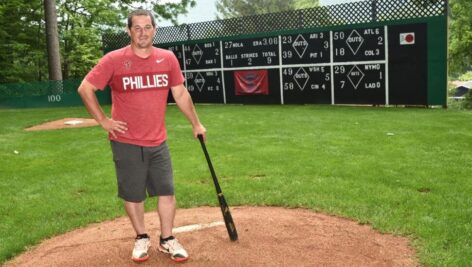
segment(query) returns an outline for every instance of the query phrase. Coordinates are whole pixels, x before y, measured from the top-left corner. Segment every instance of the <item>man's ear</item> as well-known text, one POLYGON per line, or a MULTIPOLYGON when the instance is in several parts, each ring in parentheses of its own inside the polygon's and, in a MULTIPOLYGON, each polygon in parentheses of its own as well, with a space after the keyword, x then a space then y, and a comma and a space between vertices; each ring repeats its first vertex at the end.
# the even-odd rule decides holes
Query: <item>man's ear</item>
POLYGON ((130 29, 127 27, 125 27, 125 31, 127 32, 128 36, 132 37, 131 36, 130 29))

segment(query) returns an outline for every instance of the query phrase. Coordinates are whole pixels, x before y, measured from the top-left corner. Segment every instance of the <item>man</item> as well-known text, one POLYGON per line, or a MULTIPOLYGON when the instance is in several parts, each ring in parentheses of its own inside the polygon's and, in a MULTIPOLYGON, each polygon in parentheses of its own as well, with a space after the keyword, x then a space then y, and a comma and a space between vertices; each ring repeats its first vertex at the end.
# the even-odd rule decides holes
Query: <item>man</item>
POLYGON ((184 261, 188 259, 188 254, 172 233, 176 202, 174 194, 171 160, 166 142, 165 114, 169 87, 177 105, 191 123, 194 136, 201 135, 205 136, 206 130, 199 120, 190 96, 183 84, 184 80, 177 60, 172 52, 151 46, 156 32, 155 20, 149 11, 140 9, 129 13, 127 30, 131 40, 130 46, 107 53, 87 75, 80 85, 78 91, 88 111, 109 135, 116 169, 118 188, 118 196, 124 200, 124 206, 137 235, 131 258, 137 262, 146 261, 149 257, 150 238, 146 231, 144 223, 144 202, 147 192, 150 197, 158 196, 157 210, 159 215, 161 230, 160 240, 158 248, 161 252, 168 253, 174 261, 184 261), (103 90, 108 84, 112 89, 112 113, 111 118, 106 117, 97 100, 95 93, 98 89, 103 90))

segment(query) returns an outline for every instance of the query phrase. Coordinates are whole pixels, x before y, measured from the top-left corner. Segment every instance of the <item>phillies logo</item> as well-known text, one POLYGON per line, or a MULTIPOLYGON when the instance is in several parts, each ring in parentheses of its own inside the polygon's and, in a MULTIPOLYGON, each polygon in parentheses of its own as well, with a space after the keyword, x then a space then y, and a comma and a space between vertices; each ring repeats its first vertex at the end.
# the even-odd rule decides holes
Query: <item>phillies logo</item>
POLYGON ((163 88, 167 87, 169 83, 167 74, 154 74, 152 75, 134 76, 130 76, 122 77, 122 87, 124 91, 128 90, 143 89, 150 89, 163 88))
POLYGON ((127 60, 123 62, 123 64, 126 70, 127 68, 127 70, 131 69, 132 62, 128 60, 127 60))

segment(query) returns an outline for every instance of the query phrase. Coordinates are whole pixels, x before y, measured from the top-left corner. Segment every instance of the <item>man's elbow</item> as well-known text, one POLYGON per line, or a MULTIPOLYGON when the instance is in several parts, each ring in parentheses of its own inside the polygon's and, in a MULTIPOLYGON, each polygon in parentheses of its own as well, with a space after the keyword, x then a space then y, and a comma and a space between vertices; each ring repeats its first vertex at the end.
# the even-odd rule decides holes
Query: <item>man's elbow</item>
POLYGON ((84 81, 82 81, 82 82, 79 86, 77 90, 77 92, 81 95, 83 94, 85 90, 84 81))
POLYGON ((79 87, 78 87, 77 91, 79 95, 83 96, 91 92, 93 92, 95 91, 93 87, 90 86, 86 80, 83 80, 79 87))
POLYGON ((80 85, 77 90, 78 94, 82 96, 84 93, 84 89, 82 85, 80 85))
POLYGON ((173 96, 175 100, 184 98, 188 96, 189 96, 188 90, 187 90, 183 84, 178 85, 173 87, 171 87, 171 91, 173 96))

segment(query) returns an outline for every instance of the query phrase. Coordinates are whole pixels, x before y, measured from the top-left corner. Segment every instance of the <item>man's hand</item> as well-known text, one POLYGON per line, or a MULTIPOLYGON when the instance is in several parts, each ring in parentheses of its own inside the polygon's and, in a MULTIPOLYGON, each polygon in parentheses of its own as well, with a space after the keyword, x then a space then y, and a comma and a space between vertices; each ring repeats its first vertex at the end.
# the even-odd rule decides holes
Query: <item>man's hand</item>
POLYGON ((198 124, 195 126, 193 126, 193 133, 195 138, 198 138, 198 135, 202 135, 203 137, 204 142, 206 139, 206 129, 202 124, 198 124))
POLYGON ((126 122, 118 121, 108 118, 105 118, 99 122, 103 129, 109 133, 115 138, 117 137, 115 132, 122 133, 124 133, 128 130, 126 122))

